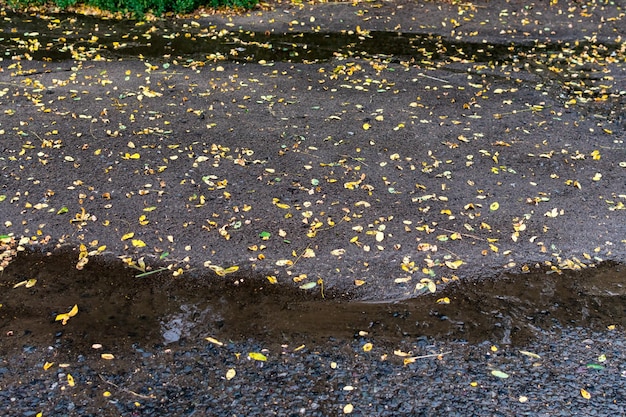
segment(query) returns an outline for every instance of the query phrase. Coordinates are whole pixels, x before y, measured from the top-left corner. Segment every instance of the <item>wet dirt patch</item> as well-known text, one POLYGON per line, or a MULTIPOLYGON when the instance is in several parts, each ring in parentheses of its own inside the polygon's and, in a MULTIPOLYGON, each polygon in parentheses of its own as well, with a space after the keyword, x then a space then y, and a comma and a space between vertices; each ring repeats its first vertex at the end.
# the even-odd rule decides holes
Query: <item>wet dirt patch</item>
POLYGON ((135 271, 114 260, 93 258, 82 271, 75 269, 77 254, 65 249, 51 254, 37 253, 21 254, 4 272, 1 278, 0 334, 3 340, 0 354, 7 354, 38 345, 62 345, 73 351, 90 351, 93 344, 101 344, 108 351, 118 351, 140 346, 150 347, 201 340, 209 336, 224 340, 240 341, 253 339, 277 343, 323 343, 329 339, 348 340, 367 334, 379 340, 394 342, 407 338, 432 337, 473 342, 490 341, 507 344, 527 343, 544 331, 558 331, 562 326, 602 329, 609 325, 623 326, 625 322, 626 288, 625 277, 622 266, 609 265, 577 272, 569 271, 562 274, 533 273, 465 283, 449 287, 442 291, 399 302, 353 302, 329 295, 322 299, 319 288, 310 291, 296 290, 265 284, 253 277, 220 278, 215 276, 174 278, 170 275, 137 277, 135 271), (76 304, 79 312, 64 326, 55 319, 58 314, 66 313, 76 304), (36 284, 29 288, 14 285, 29 279, 37 279, 36 284))

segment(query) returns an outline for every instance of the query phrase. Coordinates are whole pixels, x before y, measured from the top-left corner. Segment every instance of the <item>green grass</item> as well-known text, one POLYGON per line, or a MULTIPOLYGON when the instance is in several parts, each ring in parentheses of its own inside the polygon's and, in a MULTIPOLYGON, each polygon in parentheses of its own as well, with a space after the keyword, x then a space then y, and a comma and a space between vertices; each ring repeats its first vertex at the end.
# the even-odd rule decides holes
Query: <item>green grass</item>
POLYGON ((44 0, 14 0, 10 2, 15 6, 22 7, 33 5, 42 5, 51 3, 63 9, 79 4, 83 4, 96 7, 100 9, 112 12, 132 13, 140 17, 150 12, 157 16, 167 12, 182 13, 188 13, 200 7, 223 8, 253 8, 258 2, 258 0, 81 0, 52 0, 51 2, 44 0))

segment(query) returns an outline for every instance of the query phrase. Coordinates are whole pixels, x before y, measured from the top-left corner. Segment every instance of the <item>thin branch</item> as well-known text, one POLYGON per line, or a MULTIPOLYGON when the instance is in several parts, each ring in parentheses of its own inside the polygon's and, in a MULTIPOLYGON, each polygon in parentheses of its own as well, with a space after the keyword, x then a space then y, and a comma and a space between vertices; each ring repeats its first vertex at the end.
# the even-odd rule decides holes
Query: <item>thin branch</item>
POLYGON ((119 389, 123 391, 131 394, 140 398, 147 399, 154 399, 157 397, 153 394, 149 395, 143 395, 127 389, 123 388, 116 384, 107 380, 100 374, 99 373, 99 377, 100 377, 102 381, 119 389))

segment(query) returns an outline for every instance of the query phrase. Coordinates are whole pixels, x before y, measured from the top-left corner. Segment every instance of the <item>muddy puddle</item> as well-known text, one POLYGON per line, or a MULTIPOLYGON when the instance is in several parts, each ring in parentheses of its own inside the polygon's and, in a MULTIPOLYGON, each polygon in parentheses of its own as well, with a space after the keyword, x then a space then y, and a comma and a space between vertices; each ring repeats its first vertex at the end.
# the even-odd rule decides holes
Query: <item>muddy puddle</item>
POLYGON ((521 68, 525 65, 566 68, 570 64, 569 59, 589 50, 599 59, 614 57, 621 53, 619 44, 607 42, 598 45, 589 41, 542 43, 537 41, 490 43, 479 39, 474 42, 455 40, 431 33, 410 33, 371 31, 333 33, 315 32, 292 32, 288 33, 258 32, 240 29, 219 27, 193 21, 157 20, 152 22, 108 19, 64 13, 46 15, 17 13, 5 10, 0 14, 0 58, 3 54, 6 59, 30 59, 52 61, 100 59, 149 58, 165 62, 176 60, 187 62, 229 60, 239 62, 277 61, 299 63, 327 61, 336 58, 369 58, 392 62, 408 61, 426 67, 440 68, 450 63, 472 63, 477 62, 521 68))
POLYGON ((606 266, 558 275, 541 273, 501 277, 495 280, 462 284, 410 300, 395 302, 350 302, 340 297, 322 299, 319 292, 289 289, 243 277, 225 279, 214 276, 176 278, 169 275, 136 277, 136 271, 125 267, 122 262, 93 258, 82 271, 75 269, 77 254, 67 251, 47 256, 42 253, 21 254, 0 276, 0 354, 15 353, 30 346, 59 344, 79 350, 86 349, 96 342, 110 349, 120 349, 193 343, 210 336, 226 341, 260 340, 269 343, 302 344, 320 344, 330 340, 351 340, 366 331, 370 337, 391 342, 409 338, 430 337, 458 341, 520 344, 530 341, 544 331, 558 331, 564 326, 604 329, 610 325, 624 326, 626 316, 626 274, 620 266, 606 266), (54 318, 59 314, 69 312, 73 305, 78 305, 78 314, 70 318, 65 326, 54 318), (38 280, 30 287, 13 285, 32 279, 38 280), (442 302, 443 297, 449 298, 449 305, 442 302))

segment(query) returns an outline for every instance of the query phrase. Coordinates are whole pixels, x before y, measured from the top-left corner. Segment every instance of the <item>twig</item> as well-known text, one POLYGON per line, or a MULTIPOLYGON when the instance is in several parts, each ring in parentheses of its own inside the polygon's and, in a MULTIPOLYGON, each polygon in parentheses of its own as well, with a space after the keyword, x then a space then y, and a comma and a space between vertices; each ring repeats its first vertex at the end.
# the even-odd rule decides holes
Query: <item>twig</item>
POLYGON ((100 374, 99 373, 99 377, 100 377, 102 381, 119 389, 123 391, 131 394, 138 397, 146 399, 154 399, 157 397, 153 394, 149 395, 143 395, 127 389, 123 388, 116 384, 107 380, 100 374))
POLYGON ((450 81, 439 78, 434 77, 426 75, 427 74, 421 73, 416 74, 422 77, 437 81, 445 83, 450 83, 450 81))
POLYGON ((310 248, 311 244, 309 243, 306 248, 302 251, 293 263, 286 269, 289 269, 293 267, 299 261, 309 248, 310 248))
POLYGON ((413 359, 418 360, 416 359, 421 359, 433 357, 437 357, 442 356, 453 352, 451 351, 447 351, 447 352, 432 354, 423 355, 419 356, 411 357, 413 359))

